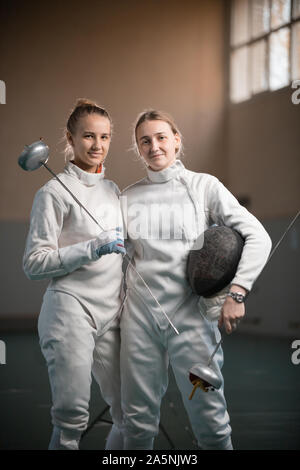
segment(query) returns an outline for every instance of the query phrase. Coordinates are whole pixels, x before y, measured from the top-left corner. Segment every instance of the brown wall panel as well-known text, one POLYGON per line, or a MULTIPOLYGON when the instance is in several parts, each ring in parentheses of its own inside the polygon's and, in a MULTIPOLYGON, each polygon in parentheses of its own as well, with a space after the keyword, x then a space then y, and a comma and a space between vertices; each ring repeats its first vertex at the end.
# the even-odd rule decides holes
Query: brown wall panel
POLYGON ((25 145, 43 137, 51 149, 50 167, 59 172, 63 166, 62 144, 59 143, 70 108, 79 96, 94 99, 109 110, 115 123, 115 132, 107 165, 107 176, 115 181, 122 188, 144 175, 143 168, 130 148, 132 123, 139 112, 148 107, 160 108, 172 114, 184 135, 185 163, 190 169, 214 173, 221 178, 225 175, 225 162, 223 138, 224 124, 223 2, 219 0, 189 0, 184 2, 171 0, 125 1, 118 0, 113 2, 93 1, 87 2, 6 2, 2 3, 1 56, 0 78, 5 81, 7 88, 7 103, 0 106, 0 156, 3 167, 0 178, 1 197, 0 202, 0 220, 28 220, 34 192, 50 177, 43 169, 31 174, 25 174, 17 165, 17 157, 25 145))

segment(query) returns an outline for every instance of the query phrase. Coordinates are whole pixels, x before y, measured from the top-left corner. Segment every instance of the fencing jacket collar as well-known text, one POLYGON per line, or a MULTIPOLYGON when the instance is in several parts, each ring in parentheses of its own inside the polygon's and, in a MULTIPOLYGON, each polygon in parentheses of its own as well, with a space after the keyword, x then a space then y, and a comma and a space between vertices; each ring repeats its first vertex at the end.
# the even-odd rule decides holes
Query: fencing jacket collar
POLYGON ((101 173, 89 173, 81 169, 77 166, 71 162, 67 162, 69 163, 65 166, 65 172, 69 174, 71 176, 75 177, 81 181, 85 186, 93 186, 97 184, 98 182, 104 178, 105 169, 103 165, 101 173))
POLYGON ((177 177, 184 169, 185 168, 181 161, 177 159, 171 166, 164 169, 160 171, 155 171, 151 170, 148 166, 147 171, 148 177, 152 182, 157 183, 162 183, 170 180, 177 177))

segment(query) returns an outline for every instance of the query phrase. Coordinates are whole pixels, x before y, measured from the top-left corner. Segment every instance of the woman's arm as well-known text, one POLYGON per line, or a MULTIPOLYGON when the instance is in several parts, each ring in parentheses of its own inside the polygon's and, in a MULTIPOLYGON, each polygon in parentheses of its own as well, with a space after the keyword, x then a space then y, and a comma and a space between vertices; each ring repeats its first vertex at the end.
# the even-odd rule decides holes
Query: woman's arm
MULTIPOLYGON (((257 219, 238 203, 236 199, 215 177, 207 195, 207 204, 211 219, 215 222, 232 228, 238 231, 243 237, 245 242, 241 258, 234 278, 231 283, 230 292, 238 292, 245 295, 249 292, 264 266, 271 250, 271 239, 262 225, 257 219)), ((245 303, 239 303, 231 297, 227 296, 222 308, 219 320, 219 327, 224 326, 227 333, 231 333, 236 328, 238 323, 245 316, 245 303)))
POLYGON ((97 238, 81 242, 60 248, 58 246, 58 241, 62 230, 64 218, 67 214, 67 209, 59 198, 53 193, 42 189, 37 194, 34 201, 31 216, 29 233, 27 239, 23 262, 24 271, 29 279, 34 280, 38 280, 67 275, 82 266, 92 261, 96 261, 102 256, 113 252, 118 253, 125 253, 123 239, 119 229, 101 232, 97 238))
POLYGON ((29 279, 36 280, 50 278, 67 274, 68 272, 62 262, 58 247, 58 241, 63 225, 63 220, 67 210, 54 194, 42 189, 37 192, 34 200, 30 220, 30 228, 28 233, 23 261, 23 266, 25 273, 29 279))
POLYGON ((270 237, 260 222, 244 207, 239 204, 237 200, 224 186, 224 185, 214 177, 207 192, 206 203, 211 217, 213 221, 221 225, 225 225, 238 231, 243 237, 245 242, 241 258, 234 278, 231 283, 241 287, 250 291, 255 281, 259 275, 268 259, 272 244, 270 237))

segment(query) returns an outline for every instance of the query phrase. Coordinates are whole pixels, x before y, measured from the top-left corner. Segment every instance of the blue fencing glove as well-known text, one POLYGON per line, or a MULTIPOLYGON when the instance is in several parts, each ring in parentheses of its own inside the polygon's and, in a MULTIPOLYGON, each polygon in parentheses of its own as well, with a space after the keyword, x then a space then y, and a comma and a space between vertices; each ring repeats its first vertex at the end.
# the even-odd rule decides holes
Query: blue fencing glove
POLYGON ((126 254, 126 251, 124 245, 124 240, 122 234, 122 229, 118 226, 115 230, 103 231, 96 239, 92 241, 92 250, 95 256, 99 258, 104 255, 113 253, 117 253, 126 254))

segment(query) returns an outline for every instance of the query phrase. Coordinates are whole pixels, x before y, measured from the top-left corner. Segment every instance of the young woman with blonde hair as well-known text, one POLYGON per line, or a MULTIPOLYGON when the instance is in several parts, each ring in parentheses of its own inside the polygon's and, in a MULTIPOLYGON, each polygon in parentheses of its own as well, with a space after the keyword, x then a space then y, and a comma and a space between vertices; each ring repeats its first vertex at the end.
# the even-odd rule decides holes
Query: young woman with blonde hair
MULTIPOLYGON (((121 377, 125 435, 124 449, 151 449, 159 428, 160 404, 168 384, 168 367, 170 363, 200 449, 232 449, 231 430, 226 404, 223 385, 213 392, 198 391, 190 401, 189 397, 193 387, 189 379, 189 369, 195 364, 208 360, 220 338, 219 326, 223 324, 229 334, 245 313, 244 303, 237 302, 236 292, 242 298, 251 288, 267 260, 271 247, 270 238, 259 221, 244 208, 215 176, 187 170, 179 158, 182 144, 181 134, 171 117, 161 111, 149 110, 139 116, 134 127, 134 143, 146 167, 147 176, 126 189, 122 194, 124 215, 128 236, 128 243, 133 254, 132 263, 143 277, 158 302, 154 300, 129 264, 126 275, 127 292, 121 319, 121 377), (187 257, 192 245, 204 231, 213 224, 225 225, 238 231, 245 240, 243 251, 235 276, 225 293, 204 303, 193 293, 186 276, 187 257), (218 316, 210 317, 210 312, 219 304, 218 316)), ((213 359, 212 366, 223 384, 221 369, 223 362, 223 348, 219 348, 213 359)))
POLYGON ((30 227, 24 257, 24 270, 28 277, 33 280, 50 279, 44 298, 38 322, 38 327, 41 349, 47 363, 53 403, 51 411, 53 428, 49 449, 78 449, 81 435, 88 423, 91 380, 93 374, 100 387, 104 400, 109 404, 114 425, 107 442, 107 449, 122 449, 119 356, 120 347, 119 328, 120 293, 122 282, 122 255, 124 251, 119 202, 119 190, 114 183, 104 178, 104 161, 107 156, 111 140, 112 122, 106 110, 89 100, 79 100, 68 118, 66 135, 72 160, 67 163, 59 178, 88 209, 104 228, 102 232, 54 177, 36 193, 32 209, 30 227))

